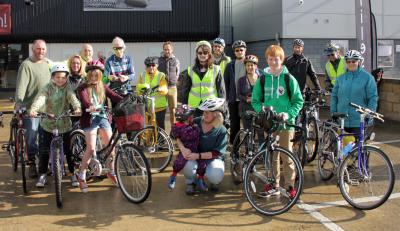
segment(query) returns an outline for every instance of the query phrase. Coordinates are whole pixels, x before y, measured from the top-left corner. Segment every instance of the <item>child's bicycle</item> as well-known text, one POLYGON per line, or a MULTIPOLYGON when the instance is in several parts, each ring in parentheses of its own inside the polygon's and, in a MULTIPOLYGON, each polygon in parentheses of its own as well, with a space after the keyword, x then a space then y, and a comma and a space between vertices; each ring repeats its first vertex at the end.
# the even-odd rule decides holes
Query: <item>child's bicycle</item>
MULTIPOLYGON (((7 150, 9 154, 11 161, 13 169, 16 173, 18 167, 18 163, 22 164, 21 165, 21 170, 22 178, 23 190, 25 194, 29 191, 27 190, 26 177, 26 166, 28 158, 28 145, 25 137, 26 129, 24 129, 23 120, 27 117, 25 107, 15 111, 6 111, 1 114, 13 114, 13 118, 11 119, 10 126, 10 136, 8 144, 2 146, 2 149, 7 150)), ((1 120, 2 122, 2 115, 1 120)))
POLYGON ((145 100, 146 107, 145 120, 146 127, 134 133, 132 140, 134 144, 141 148, 141 149, 145 154, 150 163, 152 173, 162 172, 169 164, 171 160, 173 155, 174 149, 173 143, 171 139, 163 129, 157 126, 156 120, 155 109, 155 97, 153 96, 159 86, 158 85, 152 88, 147 88, 139 89, 142 93, 141 97, 145 100))
MULTIPOLYGON (((52 134, 53 136, 50 145, 50 156, 49 156, 51 167, 52 176, 54 177, 55 186, 56 202, 57 207, 60 208, 63 206, 62 193, 62 176, 65 175, 64 166, 64 148, 63 137, 59 133, 58 127, 52 130, 52 134)), ((60 115, 55 117, 56 116, 46 113, 42 112, 38 113, 37 118, 47 118, 55 121, 56 126, 57 125, 57 121, 64 118, 76 116, 71 114, 69 110, 64 113, 60 115)))
POLYGON ((290 151, 278 145, 279 137, 274 138, 273 134, 277 131, 280 126, 285 126, 286 122, 272 111, 272 109, 268 109, 262 114, 256 116, 261 116, 262 126, 267 135, 265 141, 261 146, 258 151, 251 159, 246 166, 244 174, 244 189, 247 199, 253 208, 262 214, 270 216, 284 213, 294 206, 299 198, 302 191, 303 183, 303 171, 300 163, 297 157, 290 151), (282 168, 280 161, 285 160, 293 164, 293 176, 295 195, 289 194, 289 190, 281 185, 275 189, 275 194, 270 193, 271 187, 280 180, 280 176, 290 177, 286 174, 287 168, 282 168))
MULTIPOLYGON (((358 209, 367 210, 376 208, 383 204, 389 197, 393 189, 395 178, 393 166, 388 156, 380 148, 370 145, 364 144, 366 138, 365 133, 365 120, 369 118, 377 119, 383 122, 383 115, 377 113, 350 102, 350 106, 354 107, 360 114, 360 130, 359 134, 353 133, 344 133, 344 120, 348 115, 340 113, 332 114, 332 119, 340 121, 340 125, 332 122, 324 122, 321 127, 321 132, 320 147, 318 151, 318 169, 322 180, 328 180, 332 178, 335 173, 338 177, 338 184, 342 195, 349 204, 358 209), (356 145, 347 153, 343 153, 343 136, 353 136, 357 137, 356 145), (336 132, 339 127, 339 133, 336 132)), ((370 136, 373 139, 374 134, 370 136)))

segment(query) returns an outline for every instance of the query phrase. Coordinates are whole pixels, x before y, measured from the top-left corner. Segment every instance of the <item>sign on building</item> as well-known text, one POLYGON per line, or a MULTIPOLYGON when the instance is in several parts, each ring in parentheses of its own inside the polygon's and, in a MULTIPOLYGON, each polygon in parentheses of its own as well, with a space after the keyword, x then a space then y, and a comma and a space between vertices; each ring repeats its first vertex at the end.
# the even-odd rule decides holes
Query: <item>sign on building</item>
POLYGON ((0 35, 11 34, 11 5, 9 4, 0 4, 0 35))
POLYGON ((83 0, 84 11, 172 11, 171 0, 83 0))

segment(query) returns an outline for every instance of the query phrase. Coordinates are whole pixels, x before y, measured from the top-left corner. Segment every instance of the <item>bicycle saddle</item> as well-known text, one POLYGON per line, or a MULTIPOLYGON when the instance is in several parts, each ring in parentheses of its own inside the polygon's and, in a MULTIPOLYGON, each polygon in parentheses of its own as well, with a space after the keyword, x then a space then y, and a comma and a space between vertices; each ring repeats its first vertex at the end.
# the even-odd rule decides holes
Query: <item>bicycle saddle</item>
POLYGON ((333 113, 332 115, 332 119, 337 120, 337 119, 346 118, 348 117, 348 114, 342 113, 333 113))

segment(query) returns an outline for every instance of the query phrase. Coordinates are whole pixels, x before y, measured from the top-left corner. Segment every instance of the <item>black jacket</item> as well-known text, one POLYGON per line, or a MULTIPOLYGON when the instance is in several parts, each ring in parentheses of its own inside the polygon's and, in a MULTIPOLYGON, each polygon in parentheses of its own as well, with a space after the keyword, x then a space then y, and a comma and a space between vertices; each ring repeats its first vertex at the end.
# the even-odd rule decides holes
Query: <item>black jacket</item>
POLYGON ((293 55, 286 57, 283 64, 287 67, 291 75, 293 75, 298 82, 301 91, 303 91, 306 85, 306 79, 307 75, 309 76, 314 85, 315 89, 320 89, 320 85, 315 71, 311 63, 308 58, 307 58, 303 55, 297 55, 293 54, 293 55))

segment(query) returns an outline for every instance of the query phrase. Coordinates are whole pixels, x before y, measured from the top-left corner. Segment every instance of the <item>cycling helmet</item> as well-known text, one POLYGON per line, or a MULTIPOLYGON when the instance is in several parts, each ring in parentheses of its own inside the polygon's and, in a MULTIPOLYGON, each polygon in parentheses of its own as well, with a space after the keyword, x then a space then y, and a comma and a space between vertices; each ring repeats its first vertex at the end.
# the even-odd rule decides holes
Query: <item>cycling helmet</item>
POLYGON ((297 45, 298 46, 304 47, 304 41, 300 39, 295 39, 293 42, 293 46, 297 45))
POLYGON ((339 46, 333 43, 329 43, 325 49, 324 50, 324 51, 326 54, 327 55, 333 54, 338 51, 339 51, 339 46))
POLYGON ((207 46, 211 51, 211 45, 208 41, 202 40, 203 41, 199 41, 196 45, 196 51, 197 51, 199 47, 205 45, 203 46, 207 46))
POLYGON ((258 115, 258 119, 256 122, 258 125, 264 129, 264 131, 268 132, 269 130, 273 128, 274 124, 274 120, 276 116, 276 113, 274 112, 272 107, 270 107, 263 109, 258 115))
POLYGON ((232 44, 232 48, 235 49, 239 47, 243 47, 245 48, 247 47, 245 42, 241 40, 237 40, 232 44))
POLYGON ((351 59, 356 60, 363 60, 363 58, 360 52, 356 50, 350 50, 348 51, 347 51, 344 57, 345 57, 345 60, 351 59))
POLYGON ((258 65, 258 60, 257 56, 253 55, 247 55, 244 60, 244 63, 251 62, 258 65))
POLYGON ((154 56, 150 56, 148 57, 144 60, 144 64, 147 66, 149 66, 153 64, 154 65, 158 65, 158 57, 154 56))
POLYGON ((69 74, 69 70, 67 66, 68 65, 66 65, 62 63, 58 63, 54 65, 51 69, 51 75, 52 75, 57 72, 64 72, 68 75, 69 74))
POLYGON ((223 38, 218 38, 220 37, 217 38, 213 40, 213 45, 216 44, 220 45, 224 47, 225 47, 226 43, 225 45, 225 42, 223 38))
POLYGON ((176 115, 176 120, 182 122, 188 120, 188 118, 194 114, 195 110, 195 109, 185 104, 181 104, 183 105, 178 106, 176 110, 175 117, 176 115))
POLYGON ((209 98, 204 101, 199 105, 198 109, 204 111, 217 111, 217 110, 222 112, 222 107, 225 101, 225 99, 221 98, 209 98))
POLYGON ((99 70, 103 72, 104 70, 104 66, 101 62, 97 62, 91 65, 87 65, 85 69, 86 73, 87 72, 98 69, 99 70))

